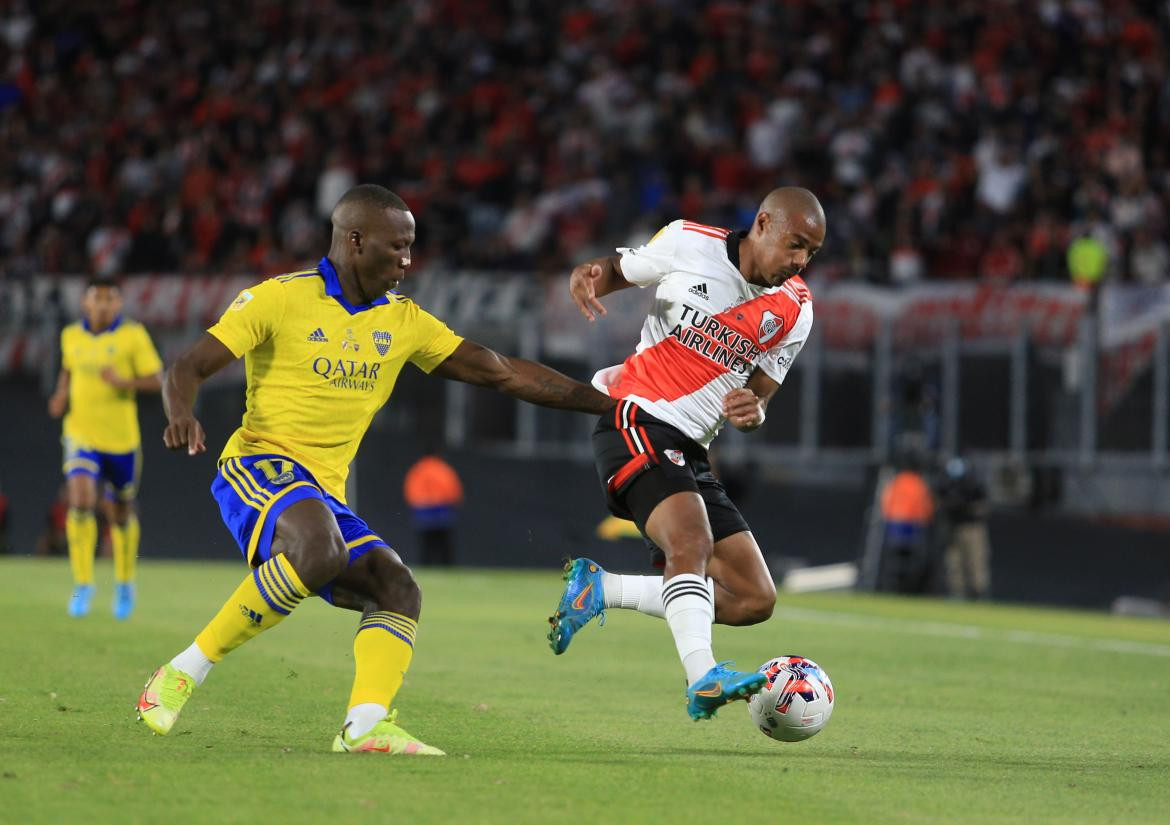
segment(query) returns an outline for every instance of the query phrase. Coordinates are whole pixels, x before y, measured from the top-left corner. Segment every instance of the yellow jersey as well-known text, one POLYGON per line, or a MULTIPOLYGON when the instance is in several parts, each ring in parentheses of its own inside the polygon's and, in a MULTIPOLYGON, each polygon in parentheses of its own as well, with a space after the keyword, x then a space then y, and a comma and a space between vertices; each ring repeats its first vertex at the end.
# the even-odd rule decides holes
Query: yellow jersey
POLYGON ((64 420, 63 430, 65 438, 77 446, 108 453, 129 453, 139 448, 141 439, 137 414, 136 391, 132 389, 117 389, 101 377, 102 370, 110 366, 120 377, 129 379, 145 377, 161 372, 163 365, 148 333, 140 323, 119 317, 105 330, 94 334, 85 320, 66 326, 61 333, 62 368, 70 373, 68 412, 64 420))
POLYGON ((463 339, 407 298, 390 292, 367 305, 353 306, 345 299, 335 270, 328 258, 323 258, 315 269, 278 276, 242 291, 209 331, 237 357, 245 356, 246 408, 242 423, 221 452, 220 461, 237 456, 279 454, 294 459, 308 470, 326 492, 343 502, 349 465, 376 411, 388 401, 402 367, 409 361, 428 374, 454 352, 463 339))

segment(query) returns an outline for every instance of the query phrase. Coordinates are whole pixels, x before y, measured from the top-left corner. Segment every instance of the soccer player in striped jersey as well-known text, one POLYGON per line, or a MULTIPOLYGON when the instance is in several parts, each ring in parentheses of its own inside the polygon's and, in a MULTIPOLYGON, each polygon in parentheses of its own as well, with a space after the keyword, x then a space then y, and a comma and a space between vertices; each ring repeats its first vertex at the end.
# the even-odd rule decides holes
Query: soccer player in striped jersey
POLYGON ((355 675, 345 720, 332 745, 335 752, 443 755, 399 727, 391 707, 412 658, 421 603, 420 589, 394 550, 345 504, 347 469, 375 412, 388 401, 400 370, 409 362, 428 373, 496 390, 542 406, 596 413, 613 408, 613 399, 538 363, 503 356, 459 336, 407 298, 393 292, 408 271, 416 221, 404 202, 384 187, 366 184, 346 192, 332 214, 333 235, 329 254, 312 269, 273 278, 241 292, 216 324, 181 356, 167 374, 163 392, 169 422, 163 437, 168 447, 194 454, 205 451, 205 433, 192 411, 199 384, 237 358, 246 358, 247 404, 243 422, 222 451, 212 493, 251 570, 192 644, 154 672, 137 702, 139 717, 157 734, 168 734, 192 691, 229 652, 285 619, 309 594, 362 613, 354 641, 355 675))
POLYGON ((113 612, 118 620, 126 620, 134 609, 134 582, 140 530, 134 506, 142 463, 136 397, 137 392, 159 392, 163 365, 145 327, 122 316, 122 297, 117 281, 105 277, 90 280, 82 297, 82 320, 61 330, 62 363, 57 385, 48 405, 52 417, 63 417, 64 470, 69 503, 66 530, 74 587, 68 607, 69 616, 82 617, 88 614, 94 590, 94 560, 98 539, 96 510, 108 483, 112 500, 110 529, 114 556, 115 582, 113 612))
POLYGON ((570 292, 581 313, 591 322, 606 311, 598 298, 629 286, 657 288, 652 313, 646 320, 636 352, 621 365, 598 372, 593 384, 619 402, 617 409, 602 416, 592 436, 596 465, 611 513, 634 522, 664 567, 664 576, 611 575, 590 559, 576 559, 566 569, 566 587, 551 623, 549 638, 554 653, 564 653, 576 632, 607 608, 632 609, 667 620, 686 674, 688 714, 695 719, 710 718, 722 704, 757 693, 765 682, 763 674, 738 672, 714 661, 711 622, 746 626, 771 617, 776 595, 772 579, 751 529, 711 472, 706 450, 725 422, 745 432, 757 429, 764 421, 766 407, 806 340, 812 324, 812 295, 800 275, 824 242, 826 227, 822 206, 810 191, 786 186, 766 195, 748 231, 737 232, 684 220, 671 222, 642 247, 618 249, 619 255, 586 262, 571 271, 570 292))

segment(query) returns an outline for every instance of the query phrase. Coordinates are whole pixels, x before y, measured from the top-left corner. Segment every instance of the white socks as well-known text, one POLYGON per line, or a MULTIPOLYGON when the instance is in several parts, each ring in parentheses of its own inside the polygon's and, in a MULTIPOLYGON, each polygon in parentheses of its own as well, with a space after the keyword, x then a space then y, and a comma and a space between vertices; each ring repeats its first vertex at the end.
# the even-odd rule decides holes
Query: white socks
POLYGON ((663 584, 661 591, 665 618, 673 634, 677 650, 685 671, 688 685, 692 685, 715 665, 712 649, 712 626, 714 619, 713 583, 696 574, 684 573, 675 576, 663 584))
POLYGON ((665 618, 662 596, 663 577, 659 576, 643 576, 602 573, 602 587, 606 608, 615 608, 632 609, 659 618, 665 618))
MULTIPOLYGON (((657 618, 665 618, 665 614, 662 596, 663 576, 620 575, 622 574, 602 573, 602 589, 606 608, 632 609, 657 618)), ((713 605, 714 601, 714 581, 707 577, 706 583, 713 605)))
POLYGON ((372 703, 364 703, 353 706, 349 709, 344 723, 349 726, 345 731, 345 735, 351 740, 368 732, 379 722, 385 719, 389 712, 387 707, 372 703))
POLYGON ((203 652, 196 643, 192 643, 188 648, 173 658, 170 663, 175 668, 191 676, 195 681, 197 685, 201 685, 207 676, 214 664, 203 652))

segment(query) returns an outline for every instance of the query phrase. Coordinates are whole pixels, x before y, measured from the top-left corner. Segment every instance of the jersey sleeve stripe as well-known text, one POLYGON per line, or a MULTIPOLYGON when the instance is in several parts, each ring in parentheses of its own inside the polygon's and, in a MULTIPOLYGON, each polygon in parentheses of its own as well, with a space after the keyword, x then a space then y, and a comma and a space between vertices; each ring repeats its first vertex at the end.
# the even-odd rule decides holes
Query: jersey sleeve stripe
POLYGON ((719 240, 724 240, 727 236, 715 232, 711 232, 694 227, 684 226, 684 231, 694 232, 700 234, 719 240))
POLYGON ((795 287, 791 287, 786 283, 781 285, 780 291, 799 305, 804 303, 805 299, 795 287))
POLYGON ((690 229, 695 231, 704 230, 720 234, 724 237, 730 234, 730 230, 726 228, 707 225, 696 222, 684 220, 683 224, 685 229, 690 229))
POLYGON ((316 269, 299 271, 276 276, 277 281, 284 283, 294 279, 314 275, 321 275, 316 269))

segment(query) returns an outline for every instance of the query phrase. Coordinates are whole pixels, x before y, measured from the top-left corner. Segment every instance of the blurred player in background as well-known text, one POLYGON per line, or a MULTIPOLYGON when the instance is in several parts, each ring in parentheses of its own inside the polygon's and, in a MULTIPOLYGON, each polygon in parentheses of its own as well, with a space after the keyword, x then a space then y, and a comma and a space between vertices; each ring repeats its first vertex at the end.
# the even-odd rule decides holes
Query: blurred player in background
POLYGON ((94 591, 94 560, 98 537, 97 507, 104 482, 109 483, 113 497, 111 529, 115 574, 114 616, 121 620, 128 618, 135 604, 134 579, 140 532, 134 505, 141 469, 140 433, 137 414, 136 393, 160 391, 163 365, 145 327, 122 316, 122 297, 116 280, 96 277, 88 283, 82 300, 82 320, 64 328, 61 335, 62 365, 56 389, 47 406, 52 417, 65 416, 63 428, 64 466, 68 489, 67 539, 75 587, 67 610, 72 617, 87 616, 94 591))
POLYGON ((664 567, 663 577, 611 575, 589 559, 576 559, 566 568, 566 585, 548 636, 554 653, 563 654, 577 631, 607 608, 629 608, 667 620, 686 674, 687 711, 693 719, 710 718, 721 705, 761 690, 764 674, 738 672, 714 661, 711 622, 742 626, 763 621, 772 615, 776 594, 771 575, 749 527, 711 471, 706 449, 726 421, 745 432, 763 424, 766 407, 808 337, 812 322, 812 297, 800 274, 824 242, 826 226, 822 205, 809 190, 790 187, 773 190, 763 201, 749 230, 741 233, 678 219, 659 231, 646 245, 577 266, 570 275, 570 294, 588 321, 606 312, 598 297, 632 286, 657 287, 653 311, 644 324, 638 350, 621 365, 597 373, 593 384, 620 401, 614 412, 602 416, 592 436, 596 464, 611 512, 635 523, 664 567))
POLYGON ((333 234, 329 254, 313 269, 272 278, 240 293, 218 322, 177 360, 167 377, 163 395, 169 422, 163 437, 168 447, 194 454, 205 451, 205 434, 192 412, 199 384, 237 358, 246 356, 247 406, 243 422, 223 450, 212 489, 225 521, 253 569, 191 645, 154 673, 138 700, 139 717, 156 733, 167 734, 192 691, 224 656, 259 633, 277 624, 311 594, 363 613, 354 642, 355 674, 347 715, 333 751, 443 755, 397 726, 390 707, 411 661, 421 603, 421 591, 397 553, 345 504, 345 482, 349 465, 375 412, 388 400, 399 372, 408 361, 428 373, 489 388, 544 406, 597 413, 613 408, 610 397, 537 363, 504 357, 457 335, 410 300, 391 291, 405 278, 415 234, 415 219, 399 196, 379 186, 361 185, 344 194, 332 214, 333 234))

